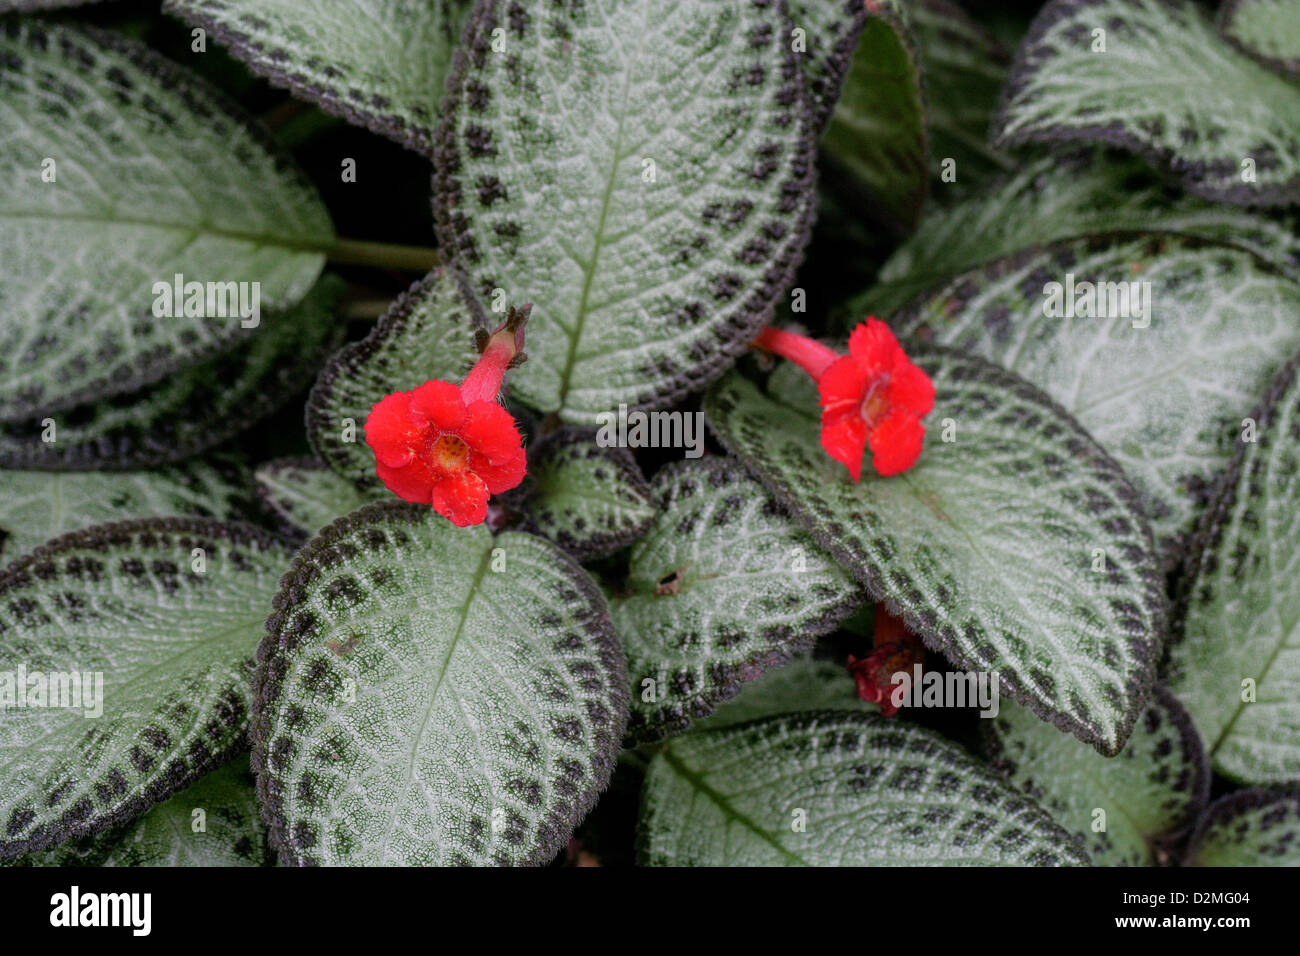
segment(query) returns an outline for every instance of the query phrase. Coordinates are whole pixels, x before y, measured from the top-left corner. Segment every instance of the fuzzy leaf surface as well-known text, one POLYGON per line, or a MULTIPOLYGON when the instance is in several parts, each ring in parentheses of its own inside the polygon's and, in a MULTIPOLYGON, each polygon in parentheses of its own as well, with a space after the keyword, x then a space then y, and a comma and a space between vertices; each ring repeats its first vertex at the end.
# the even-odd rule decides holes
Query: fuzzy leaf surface
POLYGON ((472 5, 471 0, 166 0, 164 10, 206 30, 257 74, 335 114, 423 153, 430 155, 438 108, 455 48, 472 5))
POLYGON ((1163 583, 1136 494, 1119 467, 1066 412, 1031 384, 976 357, 932 347, 913 348, 913 359, 931 376, 937 392, 925 449, 915 467, 890 479, 870 475, 857 484, 821 449, 818 399, 811 381, 791 364, 780 367, 764 391, 738 373, 727 376, 705 396, 705 414, 722 443, 748 463, 766 485, 838 560, 915 633, 963 670, 998 671, 1003 690, 1038 714, 1110 755, 1120 751, 1150 691, 1165 631, 1163 583), (954 442, 941 441, 935 432, 947 418, 955 425, 954 442), (1093 571, 1097 548, 1105 553, 1105 571, 1093 571))
POLYGON ((1010 782, 1045 809, 1056 821, 1081 839, 1095 864, 1114 866, 1154 866, 1162 862, 1161 851, 1192 827, 1207 802, 1210 780, 1203 745, 1185 710, 1170 693, 1158 687, 1124 749, 1116 757, 1104 757, 1010 702, 1002 702, 997 716, 982 722, 992 763, 1010 782))
MULTIPOLYGON (((220 93, 137 43, 114 34, 35 20, 9 18, 0 27, 0 181, 6 185, 0 196, 0 421, 22 421, 149 385, 211 353, 248 339, 254 330, 242 327, 237 286, 221 285, 210 312, 226 311, 226 317, 200 317, 174 302, 175 317, 157 317, 155 283, 172 284, 179 273, 187 283, 258 283, 260 310, 283 310, 296 304, 316 282, 334 231, 314 187, 286 154, 220 93)), ((243 288, 250 306, 253 286, 243 288)))
POLYGON ((1001 144, 1095 142, 1121 146, 1173 174, 1189 192, 1208 199, 1242 205, 1276 206, 1300 204, 1300 88, 1266 69, 1219 37, 1203 10, 1190 0, 1053 0, 1038 13, 1012 67, 994 129, 1001 144))
POLYGON ((1300 791, 1243 790, 1223 797, 1211 806, 1190 845, 1183 865, 1221 867, 1300 866, 1300 791))
POLYGON ((916 302, 898 318, 899 333, 925 338, 985 356, 1040 386, 1072 413, 1121 464, 1139 490, 1165 563, 1172 567, 1193 530, 1216 474, 1228 463, 1237 444, 1243 421, 1284 358, 1300 349, 1300 284, 1240 248, 1167 235, 1086 238, 1022 252, 962 275, 916 302), (1047 283, 1058 283, 1063 307, 1071 275, 1079 296, 1085 283, 1111 285, 1096 295, 1090 315, 1079 298, 1073 318, 1058 309, 1047 315, 1047 283), (1126 316, 1118 293, 1133 294, 1135 284, 1149 311, 1142 316, 1133 297, 1126 316))
POLYGON ((8 705, 0 708, 0 856, 11 856, 98 833, 131 819, 218 766, 243 747, 251 698, 250 669, 267 610, 290 551, 254 526, 181 518, 163 518, 105 524, 60 537, 0 572, 0 698, 8 705), (31 675, 102 674, 102 699, 58 696, 57 700, 83 706, 31 706, 41 685, 31 675), (29 677, 22 702, 18 700, 20 667, 29 677))
POLYGON ((644 785, 640 843, 640 863, 652 866, 841 866, 1076 865, 1088 862, 1075 840, 1032 803, 957 746, 918 726, 862 713, 824 711, 773 717, 717 730, 693 732, 670 740, 652 763, 644 785), (793 827, 801 810, 805 816, 803 829, 793 827))
POLYGON ((810 647, 816 637, 828 632, 863 599, 860 588, 737 460, 712 458, 666 466, 655 477, 653 488, 662 510, 631 552, 625 593, 611 601, 611 613, 627 657, 632 687, 630 734, 639 739, 656 739, 682 730, 740 691, 740 686, 810 647))
POLYGON ((296 558, 284 580, 259 654, 258 703, 251 731, 260 795, 281 863, 335 865, 544 864, 560 850, 609 779, 626 721, 626 673, 603 599, 584 571, 548 541, 513 531, 494 538, 483 525, 457 529, 427 507, 381 501, 326 527, 296 558))
POLYGON ((173 468, 150 472, 98 472, 53 474, 33 471, 0 471, 0 566, 63 534, 110 521, 150 517, 191 516, 230 520, 246 517, 252 501, 245 473, 230 463, 194 461, 173 468))
POLYGON ((1294 583, 1300 571, 1300 380, 1294 360, 1279 373, 1260 408, 1248 416, 1256 422, 1256 441, 1243 441, 1202 520, 1187 567, 1168 664, 1168 683, 1188 710, 1204 738, 1215 770, 1237 781, 1261 785, 1282 785, 1300 779, 1300 594, 1294 583))
POLYGON ((600 446, 590 431, 566 429, 530 452, 529 469, 533 492, 527 506, 539 532, 582 562, 615 552, 638 538, 647 529, 657 510, 655 499, 632 454, 624 448, 600 446))
POLYGON ((499 288, 510 302, 535 304, 528 331, 528 362, 510 377, 512 394, 539 411, 556 413, 564 424, 595 427, 599 413, 627 406, 665 406, 722 374, 772 314, 802 253, 813 208, 812 120, 783 5, 763 0, 717 3, 671 0, 525 8, 497 0, 484 0, 477 6, 453 72, 435 161, 437 226, 441 244, 455 259, 469 289, 486 303, 499 288), (504 52, 493 51, 493 30, 499 30, 504 52))

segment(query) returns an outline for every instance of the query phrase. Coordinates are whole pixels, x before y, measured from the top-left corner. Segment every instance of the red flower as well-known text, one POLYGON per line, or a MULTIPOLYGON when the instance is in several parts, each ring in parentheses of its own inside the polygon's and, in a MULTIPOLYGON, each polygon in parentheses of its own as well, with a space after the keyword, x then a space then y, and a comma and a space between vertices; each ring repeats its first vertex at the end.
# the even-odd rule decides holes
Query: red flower
POLYGON ((882 715, 888 717, 897 713, 899 696, 904 693, 913 676, 914 665, 921 663, 925 654, 923 644, 907 631, 900 620, 888 612, 882 603, 877 602, 873 652, 861 661, 850 654, 847 667, 855 682, 859 699, 880 705, 882 715), (899 672, 907 675, 908 682, 896 682, 893 676, 899 672))
POLYGON ((430 380, 412 391, 391 393, 374 406, 365 424, 365 436, 376 457, 376 473, 389 489, 404 500, 429 505, 459 527, 482 523, 486 519, 488 497, 515 488, 526 475, 526 459, 521 436, 514 419, 497 401, 505 371, 523 362, 524 325, 531 307, 509 311, 507 321, 491 335, 479 332, 480 357, 460 387, 440 380, 430 380))
POLYGON ((849 338, 849 356, 841 356, 810 338, 770 328, 764 329, 754 344, 794 361, 817 382, 822 413, 821 444, 830 456, 846 465, 854 481, 859 481, 865 449, 870 445, 873 467, 882 477, 897 474, 913 466, 921 454, 925 429, 921 421, 933 408, 934 388, 928 376, 908 358, 889 327, 872 316, 854 329, 849 338))

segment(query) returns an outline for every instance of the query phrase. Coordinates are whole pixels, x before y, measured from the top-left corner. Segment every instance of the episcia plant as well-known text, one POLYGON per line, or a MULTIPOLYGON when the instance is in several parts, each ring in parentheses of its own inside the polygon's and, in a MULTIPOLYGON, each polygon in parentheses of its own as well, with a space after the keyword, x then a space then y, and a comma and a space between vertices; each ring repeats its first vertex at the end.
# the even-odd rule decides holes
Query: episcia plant
POLYGON ((0 861, 10 865, 1279 865, 1300 863, 1300 278, 1300 0, 1056 0, 995 16, 946 0, 330 0, 167 0, 161 5, 0 0, 0 861))

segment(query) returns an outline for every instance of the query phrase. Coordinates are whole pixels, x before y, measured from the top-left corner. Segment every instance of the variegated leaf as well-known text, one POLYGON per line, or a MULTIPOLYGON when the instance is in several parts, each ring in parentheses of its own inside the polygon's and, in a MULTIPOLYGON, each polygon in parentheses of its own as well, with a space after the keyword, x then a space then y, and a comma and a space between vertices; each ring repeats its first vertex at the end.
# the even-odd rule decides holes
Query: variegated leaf
POLYGON ((640 862, 653 866, 907 866, 1076 865, 1088 862, 1076 840, 1049 819, 1043 811, 954 744, 916 725, 862 713, 826 711, 773 717, 717 730, 695 732, 671 739, 652 762, 645 784, 640 835, 640 862))
POLYGON ((705 397, 705 414, 723 444, 749 464, 765 484, 839 561, 925 641, 962 669, 998 672, 1004 692, 1108 755, 1120 751, 1148 697, 1166 630, 1163 582, 1136 494, 1119 467, 1064 410, 1027 382, 976 357, 928 347, 913 349, 915 359, 934 381, 937 393, 924 452, 915 468, 890 478, 868 477, 857 483, 819 445, 819 405, 813 384, 793 364, 780 367, 763 390, 736 372, 719 382, 705 397))
POLYGON ((564 424, 595 427, 599 415, 620 406, 664 406, 722 374, 771 314, 802 253, 813 208, 812 121, 783 5, 765 0, 702 4, 688 0, 613 0, 609 4, 528 8, 498 0, 481 0, 454 66, 436 160, 436 218, 440 238, 476 296, 534 303, 528 343, 529 361, 511 377, 512 394, 539 411, 556 413, 564 424))
POLYGON ((705 717, 748 682, 810 647, 814 638, 829 631, 863 599, 853 578, 839 567, 735 459, 706 459, 664 467, 655 477, 653 488, 662 509, 645 535, 633 546, 625 589, 611 601, 611 612, 626 655, 633 688, 629 734, 640 739, 656 739, 685 729, 693 719, 705 717))

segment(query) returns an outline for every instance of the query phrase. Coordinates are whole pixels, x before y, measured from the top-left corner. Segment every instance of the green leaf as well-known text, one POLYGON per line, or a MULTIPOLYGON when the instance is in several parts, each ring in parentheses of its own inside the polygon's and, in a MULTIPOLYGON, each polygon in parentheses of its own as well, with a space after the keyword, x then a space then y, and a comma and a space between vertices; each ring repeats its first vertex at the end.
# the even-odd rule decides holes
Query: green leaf
POLYGON ((640 847, 641 863, 653 866, 735 866, 1068 865, 1088 862, 1074 840, 1035 806, 962 750, 932 732, 907 723, 866 714, 830 711, 774 717, 724 729, 695 732, 670 740, 651 764, 644 789, 640 847))
POLYGON ((594 432, 566 428, 530 451, 529 468, 533 496, 527 505, 539 532, 581 561, 607 556, 631 543, 644 533, 658 509, 650 489, 632 454, 624 448, 598 446, 594 432))
POLYGON ((0 566, 45 542, 66 533, 109 521, 151 517, 192 516, 229 520, 246 516, 252 503, 247 475, 228 463, 192 461, 178 467, 155 472, 106 473, 102 472, 54 474, 30 471, 0 471, 0 566))
POLYGON ((665 406, 721 374, 771 316, 802 254, 814 205, 811 120, 783 6, 766 0, 719 4, 672 0, 650 4, 632 0, 531 12, 493 0, 483 0, 472 19, 449 86, 437 155, 436 208, 440 242, 455 258, 470 288, 487 302, 499 288, 510 301, 535 303, 527 335, 529 361, 511 376, 512 394, 539 411, 555 412, 564 424, 595 427, 600 413, 627 406, 665 406), (492 33, 499 28, 504 51, 494 53, 492 33))
POLYGON ((1191 842, 1183 865, 1223 867, 1300 866, 1300 793, 1259 790, 1245 790, 1222 797, 1211 806, 1191 842))
POLYGON ((221 767, 126 826, 99 836, 66 843, 54 849, 19 859, 18 864, 34 866, 118 867, 210 867, 265 866, 273 862, 268 850, 247 755, 243 755, 221 767))
POLYGON ((1266 66, 1300 79, 1300 3, 1295 0, 1226 0, 1220 7, 1218 25, 1221 34, 1231 43, 1266 66))
POLYGON ((1169 692, 1158 687, 1124 749, 1116 757, 1104 757, 1011 703, 1003 702, 996 717, 982 723, 992 764, 1069 831, 1078 835, 1096 865, 1149 866, 1164 863, 1175 840, 1189 831, 1208 801, 1210 775, 1202 743, 1185 710, 1169 692))
POLYGON ((804 711, 827 710, 878 712, 877 706, 858 698, 854 682, 844 665, 801 654, 780 667, 769 670, 752 683, 745 685, 735 698, 721 705, 716 712, 697 724, 700 730, 727 727, 759 718, 804 711))
POLYGON ((930 135, 931 177, 941 179, 937 191, 946 197, 952 191, 964 191, 990 174, 1017 167, 1010 158, 988 145, 989 130, 1011 57, 1000 41, 949 0, 921 0, 909 6, 910 18, 920 56, 925 91, 926 125, 930 135), (942 182, 942 163, 949 158, 955 160, 955 182, 942 182))
POLYGON ((468 0, 234 0, 165 0, 164 10, 208 31, 257 74, 332 113, 430 155, 438 107, 455 48, 472 5, 468 0))
POLYGON ((926 193, 928 148, 920 66, 908 8, 897 0, 880 0, 867 5, 850 66, 822 140, 822 156, 846 170, 865 186, 876 212, 891 226, 908 232, 915 225, 926 193))
POLYGON ((819 406, 813 383, 791 364, 779 368, 766 392, 735 372, 707 393, 704 412, 722 443, 751 466, 761 480, 830 553, 932 648, 943 651, 959 669, 999 672, 1001 688, 1038 714, 1110 755, 1120 751, 1149 693, 1166 626, 1163 584, 1135 493, 1120 469, 1070 416, 1027 382, 978 358, 932 347, 914 348, 914 360, 931 375, 937 391, 931 429, 951 420, 951 442, 932 431, 917 466, 899 476, 851 481, 843 465, 830 459, 820 445, 819 406), (1095 571, 1098 549, 1104 554, 1104 571, 1095 571))
MULTIPOLYGON (((21 854, 99 832, 134 817, 220 765, 244 745, 250 699, 249 671, 271 597, 290 552, 254 526, 168 517, 101 525, 60 537, 0 572, 0 735, 0 857, 21 854), (101 693, 86 701, 74 688, 58 695, 61 706, 38 706, 41 683, 31 681, 38 672, 48 677, 88 674, 101 693), (22 673, 28 677, 24 700, 17 699, 22 673)), ((43 699, 54 704, 54 689, 43 699)))
POLYGON ((376 499, 378 495, 359 492, 355 486, 313 458, 282 458, 262 463, 254 471, 258 495, 266 506, 295 534, 312 536, 325 526, 376 499))
MULTIPOLYGON (((7 182, 0 208, 0 419, 13 422, 52 413, 159 382, 194 361, 251 337, 236 307, 230 317, 155 316, 155 283, 172 284, 177 273, 190 283, 259 283, 261 311, 283 310, 297 303, 318 279, 333 229, 315 189, 289 158, 217 91, 136 43, 105 32, 25 19, 8 19, 0 27, 0 94, 8 132, 0 143, 0 180, 7 182)), ((238 286, 222 289, 215 311, 238 286)))
POLYGON ((611 604, 611 613, 627 657, 632 694, 629 734, 638 739, 657 739, 682 730, 739 692, 740 686, 810 647, 815 637, 828 632, 862 600, 861 590, 736 460, 711 458, 668 465, 655 476, 652 489, 663 507, 648 531, 632 549, 625 589, 611 604))
POLYGON ((787 0, 792 26, 792 31, 791 46, 802 40, 802 49, 795 48, 804 75, 809 100, 813 110, 813 128, 821 133, 837 103, 867 15, 863 0, 787 0))
POLYGON ((1026 249, 1062 240, 1125 231, 1168 231, 1241 246, 1300 278, 1300 229, 1294 217, 1271 219, 1254 212, 1181 195, 1173 197, 1150 168, 1136 159, 1112 157, 1098 150, 1065 155, 1051 155, 1029 161, 980 194, 924 218, 915 234, 904 241, 881 269, 878 286, 851 301, 842 313, 853 324, 869 313, 886 316, 895 313, 917 295, 971 269, 1026 249))
POLYGON ((458 529, 426 507, 383 501, 326 527, 297 557, 285 578, 259 654, 258 701, 252 731, 260 798, 272 824, 271 839, 284 864, 545 864, 562 847, 609 780, 626 719, 626 675, 604 602, 587 573, 554 546, 534 536, 510 531, 494 538, 483 525, 458 529))
POLYGON ((484 323, 472 303, 468 302, 449 273, 437 268, 397 298, 364 340, 342 347, 321 371, 307 404, 306 421, 309 442, 323 462, 362 491, 383 489, 375 473, 375 458, 364 438, 364 424, 374 405, 391 392, 412 390, 431 378, 460 383, 478 356, 474 346, 474 330, 484 323))
POLYGON ((957 277, 934 293, 917 301, 898 320, 899 330, 990 358, 1043 388, 1072 413, 1120 463, 1138 489, 1166 567, 1176 564, 1216 475, 1230 459, 1243 416, 1267 384, 1282 357, 1300 348, 1300 285, 1241 248, 1160 234, 1078 240, 1023 252, 957 277), (1148 315, 1121 316, 1105 291, 1097 298, 1107 315, 1067 317, 1046 314, 1047 282, 1064 286, 1069 275, 1079 283, 1146 283, 1148 315))
POLYGON ((301 303, 285 314, 265 316, 250 341, 140 390, 50 415, 40 420, 0 425, 0 467, 59 470, 130 469, 175 463, 203 452, 255 425, 307 385, 329 352, 341 341, 343 330, 336 317, 336 305, 344 284, 338 277, 326 274, 301 303))
POLYGON ((1178 605, 1168 668, 1168 684, 1187 708, 1208 746, 1215 771, 1244 783, 1276 785, 1300 779, 1300 602, 1294 582, 1300 559, 1300 383, 1297 358, 1283 369, 1243 429, 1252 428, 1255 441, 1243 440, 1199 526, 1178 605))
POLYGON ((999 144, 1101 142, 1131 150, 1176 176, 1188 191, 1208 199, 1244 205, 1284 205, 1300 203, 1300 90, 1251 60, 1218 37, 1204 12, 1189 0, 1051 0, 1038 15, 1016 57, 995 125, 999 144))

